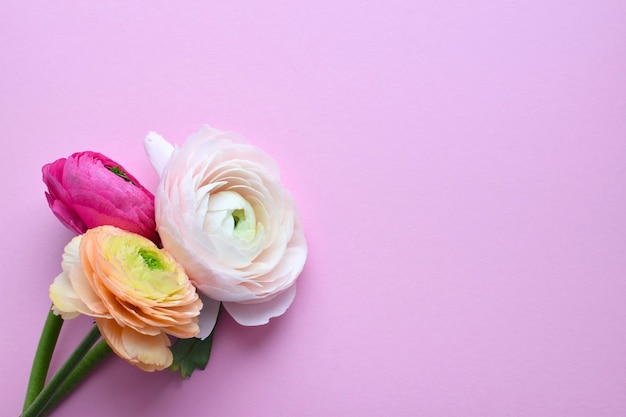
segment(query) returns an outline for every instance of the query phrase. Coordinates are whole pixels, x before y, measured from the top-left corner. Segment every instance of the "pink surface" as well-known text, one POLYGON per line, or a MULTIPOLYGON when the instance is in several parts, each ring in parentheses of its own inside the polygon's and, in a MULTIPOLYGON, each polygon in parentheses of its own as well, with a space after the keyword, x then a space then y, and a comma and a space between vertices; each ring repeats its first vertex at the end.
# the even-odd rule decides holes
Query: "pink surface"
MULTIPOLYGON (((2 142, 0 173, 4 195, 0 213, 4 300, 0 303, 3 369, 0 385, 0 407, 4 416, 19 414, 37 340, 49 305, 47 287, 60 269, 60 254, 71 236, 47 209, 39 170, 43 164, 80 150, 97 150, 120 162, 152 189, 158 180, 143 153, 142 139, 150 129, 179 144, 204 123, 240 132, 275 157, 301 209, 311 253, 294 303, 285 315, 265 327, 243 328, 225 314, 217 330, 213 354, 207 370, 184 382, 171 373, 146 374, 112 357, 56 411, 61 416, 621 416, 626 415, 626 74, 626 3, 618 1, 341 1, 190 2, 178 7, 162 2, 4 2, 0 7, 0 135, 2 142)), ((77 319, 63 327, 55 369, 89 326, 89 319, 77 319)))

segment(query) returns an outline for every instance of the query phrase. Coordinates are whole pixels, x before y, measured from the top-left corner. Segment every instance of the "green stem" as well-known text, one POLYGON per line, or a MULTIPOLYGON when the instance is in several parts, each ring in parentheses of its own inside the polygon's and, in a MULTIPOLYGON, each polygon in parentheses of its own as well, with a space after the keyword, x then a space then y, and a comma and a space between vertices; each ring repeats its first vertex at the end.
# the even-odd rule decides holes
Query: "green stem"
POLYGON ((51 308, 48 313, 34 358, 25 398, 23 409, 24 412, 32 403, 44 387, 50 363, 63 322, 63 319, 53 313, 51 308))
POLYGON ((100 337, 100 331, 95 324, 87 335, 53 377, 28 408, 22 413, 21 417, 37 417, 42 416, 45 409, 54 395, 61 386, 78 365, 83 358, 100 337))
POLYGON ((48 413, 61 401, 105 358, 113 351, 111 349, 105 340, 102 340, 92 348, 56 392, 52 396, 48 402, 41 415, 45 415, 48 413))

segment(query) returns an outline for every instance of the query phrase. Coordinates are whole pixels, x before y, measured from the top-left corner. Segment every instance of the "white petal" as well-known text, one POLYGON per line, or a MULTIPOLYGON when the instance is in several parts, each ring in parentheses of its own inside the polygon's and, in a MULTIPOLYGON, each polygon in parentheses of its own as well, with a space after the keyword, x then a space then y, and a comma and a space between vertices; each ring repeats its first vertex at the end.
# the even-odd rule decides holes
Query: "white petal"
POLYGON ((219 311, 220 306, 220 302, 212 299, 200 293, 198 293, 203 303, 203 307, 200 313, 199 320, 200 333, 195 337, 202 339, 204 339, 210 335, 214 328, 216 323, 219 311))
POLYGON ((255 326, 267 324, 271 318, 281 316, 291 304, 295 297, 296 293, 296 284, 269 300, 261 303, 248 303, 244 304, 240 303, 226 302, 223 303, 225 308, 234 319, 240 324, 246 326, 255 326))
POLYGON ((78 235, 73 238, 66 246, 64 249, 64 252, 62 256, 62 267, 64 272, 69 273, 73 266, 81 264, 80 255, 80 244, 82 240, 83 235, 78 235))
POLYGON ((166 165, 174 151, 174 146, 168 142, 160 135, 151 131, 148 134, 144 140, 144 147, 149 160, 152 165, 158 174, 161 176, 166 165))
POLYGON ((53 309, 56 315, 60 315, 65 319, 70 319, 78 316, 81 311, 88 311, 88 309, 80 299, 72 287, 66 273, 62 273, 56 277, 49 289, 49 295, 53 303, 53 309))

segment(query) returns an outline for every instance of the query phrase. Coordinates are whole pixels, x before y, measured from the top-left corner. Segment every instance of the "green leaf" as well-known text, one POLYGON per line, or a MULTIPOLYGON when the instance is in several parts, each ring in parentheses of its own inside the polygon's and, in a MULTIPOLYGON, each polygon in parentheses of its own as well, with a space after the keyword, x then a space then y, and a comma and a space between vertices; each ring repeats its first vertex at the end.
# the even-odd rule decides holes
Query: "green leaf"
POLYGON ((180 371, 181 377, 185 379, 189 378, 196 369, 204 370, 209 360, 212 346, 214 331, 205 339, 194 338, 186 339, 178 339, 173 345, 171 349, 173 354, 173 362, 169 369, 170 371, 175 372, 180 371))

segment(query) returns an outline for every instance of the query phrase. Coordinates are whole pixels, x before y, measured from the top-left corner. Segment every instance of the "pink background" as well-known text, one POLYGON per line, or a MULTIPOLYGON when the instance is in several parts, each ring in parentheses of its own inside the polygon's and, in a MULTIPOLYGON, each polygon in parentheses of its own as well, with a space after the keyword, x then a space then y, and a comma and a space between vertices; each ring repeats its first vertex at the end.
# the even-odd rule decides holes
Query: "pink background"
MULTIPOLYGON (((2 2, 0 9, 0 139, 2 292, 0 408, 6 416, 19 414, 34 351, 49 304, 47 287, 60 270, 61 251, 72 235, 48 212, 40 171, 41 165, 80 150, 98 150, 121 163, 153 190, 158 179, 143 154, 142 139, 152 129, 179 144, 204 123, 239 132, 275 157, 302 213, 310 249, 309 261, 299 281, 297 298, 287 314, 263 327, 244 329, 224 314, 218 329, 209 368, 184 382, 169 372, 146 374, 112 357, 58 409, 56 415, 71 416, 616 416, 626 416, 626 2, 605 0, 477 1, 432 0, 276 1, 138 2, 2 2)), ((89 318, 66 322, 54 361, 55 369, 90 325, 89 318)))

